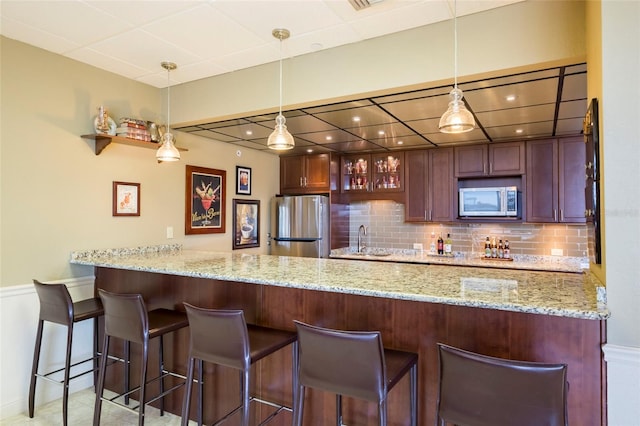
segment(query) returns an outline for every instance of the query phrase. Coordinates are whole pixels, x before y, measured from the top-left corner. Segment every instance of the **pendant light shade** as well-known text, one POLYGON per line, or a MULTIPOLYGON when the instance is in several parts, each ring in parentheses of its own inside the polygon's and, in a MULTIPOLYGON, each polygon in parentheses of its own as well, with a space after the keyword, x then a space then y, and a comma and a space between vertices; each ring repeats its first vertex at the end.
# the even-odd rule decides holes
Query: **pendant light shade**
POLYGON ((286 29, 274 29, 271 34, 276 38, 280 40, 279 89, 279 113, 275 120, 276 122, 275 128, 268 138, 267 144, 268 148, 275 150, 288 150, 294 148, 295 144, 293 136, 289 132, 285 123, 286 119, 282 114, 282 41, 290 36, 290 32, 286 29))
POLYGON ((449 94, 451 99, 447 110, 442 116, 439 122, 439 130, 443 133, 462 133, 470 131, 475 128, 475 120, 472 113, 467 108, 463 100, 463 94, 462 90, 458 89, 457 82, 457 22, 457 1, 454 1, 454 87, 449 94))
POLYGON ((461 133, 473 130, 475 126, 475 121, 473 116, 470 111, 466 108, 465 104, 462 100, 463 94, 461 90, 456 87, 450 93, 451 100, 447 110, 442 116, 439 122, 439 128, 442 133, 461 133))
POLYGON ((156 153, 156 157, 159 162, 165 162, 178 161, 180 158, 180 153, 173 143, 174 137, 170 130, 170 80, 169 75, 171 70, 175 70, 178 66, 174 63, 170 62, 162 62, 161 66, 167 70, 167 78, 168 82, 167 87, 167 119, 166 130, 162 137, 162 144, 156 153))

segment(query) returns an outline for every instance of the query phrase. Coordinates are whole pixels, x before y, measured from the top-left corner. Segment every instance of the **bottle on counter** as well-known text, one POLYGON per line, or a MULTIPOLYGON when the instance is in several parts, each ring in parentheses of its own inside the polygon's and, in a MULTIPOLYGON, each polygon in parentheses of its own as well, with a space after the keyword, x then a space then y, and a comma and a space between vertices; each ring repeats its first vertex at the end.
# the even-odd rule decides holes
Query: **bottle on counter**
POLYGON ((491 257, 493 258, 497 258, 497 246, 496 241, 494 236, 491 243, 491 257))
POLYGON ((486 239, 484 249, 485 247, 485 256, 486 258, 490 258, 491 256, 491 244, 489 236, 487 236, 486 239))
POLYGON ((502 239, 500 239, 498 245, 497 250, 497 254, 498 258, 504 258, 504 247, 502 239))
POLYGON ((440 234, 437 241, 437 252, 439 255, 443 255, 444 253, 444 241, 441 234, 440 234))
POLYGON ((505 240, 504 247, 504 257, 505 259, 509 259, 510 257, 510 249, 509 240, 505 240))
POLYGON ((429 250, 431 254, 436 254, 437 252, 437 243, 435 234, 432 230, 430 244, 430 250, 429 250))
POLYGON ((452 240, 449 233, 448 232, 446 240, 444 242, 444 254, 448 256, 451 256, 452 254, 452 240))

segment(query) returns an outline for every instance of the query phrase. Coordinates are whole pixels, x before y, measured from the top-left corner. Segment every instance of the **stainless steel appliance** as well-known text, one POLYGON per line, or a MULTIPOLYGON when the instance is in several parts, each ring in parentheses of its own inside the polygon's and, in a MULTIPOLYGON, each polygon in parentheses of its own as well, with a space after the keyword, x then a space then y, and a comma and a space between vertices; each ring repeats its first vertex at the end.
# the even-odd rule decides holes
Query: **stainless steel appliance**
POLYGON ((459 217, 514 217, 519 215, 518 206, 518 190, 514 185, 509 187, 464 188, 459 188, 459 217))
POLYGON ((327 196, 321 195, 301 195, 299 196, 276 196, 272 202, 271 220, 272 224, 271 229, 272 235, 270 249, 270 254, 277 255, 325 258, 329 256, 330 247, 329 240, 329 200, 327 196))

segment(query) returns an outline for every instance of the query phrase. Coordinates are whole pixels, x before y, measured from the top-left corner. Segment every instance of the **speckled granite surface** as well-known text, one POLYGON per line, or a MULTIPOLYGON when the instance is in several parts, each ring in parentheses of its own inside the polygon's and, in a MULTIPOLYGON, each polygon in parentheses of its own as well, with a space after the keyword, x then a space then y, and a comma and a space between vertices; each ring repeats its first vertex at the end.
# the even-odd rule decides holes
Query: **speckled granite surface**
POLYGON ((145 248, 78 251, 71 254, 71 263, 103 267, 270 285, 437 303, 598 320, 607 318, 609 314, 605 304, 597 301, 598 280, 591 274, 561 273, 457 266, 380 262, 367 262, 345 259, 322 259, 261 255, 183 250, 178 246, 159 246, 159 248, 145 248))
POLYGON ((508 261, 496 259, 484 259, 480 253, 457 253, 453 256, 432 255, 425 251, 390 249, 366 248, 362 254, 357 253, 355 246, 331 251, 330 257, 335 258, 380 261, 463 266, 471 266, 506 269, 531 270, 559 272, 572 272, 581 273, 588 268, 588 258, 556 256, 513 255, 513 261, 508 261))

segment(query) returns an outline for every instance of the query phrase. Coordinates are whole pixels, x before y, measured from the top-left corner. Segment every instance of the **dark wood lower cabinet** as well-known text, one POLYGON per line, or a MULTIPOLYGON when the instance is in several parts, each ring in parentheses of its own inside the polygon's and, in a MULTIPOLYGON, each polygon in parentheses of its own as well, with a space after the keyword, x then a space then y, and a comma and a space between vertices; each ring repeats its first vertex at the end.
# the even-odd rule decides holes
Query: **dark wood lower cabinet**
MULTIPOLYGON (((118 292, 141 293, 150 309, 161 307, 183 309, 183 301, 203 307, 244 309, 247 321, 269 326, 294 330, 293 319, 321 326, 354 330, 381 330, 385 346, 418 352, 420 357, 418 371, 419 425, 433 424, 437 396, 438 366, 436 343, 441 342, 472 351, 505 358, 546 362, 563 362, 568 364, 569 396, 569 424, 585 426, 606 424, 605 374, 601 346, 606 341, 605 321, 589 320, 421 302, 241 283, 96 267, 96 287, 118 292)), ((286 350, 260 362, 254 368, 252 386, 258 387, 262 398, 291 404, 291 351, 286 350)), ((239 380, 236 372, 207 365, 205 372, 205 421, 210 422, 236 406, 239 396, 239 380)), ((332 424, 335 407, 335 396, 310 390, 305 401, 304 425, 332 424)), ((165 339, 166 366, 185 374, 189 334, 186 328, 165 339)), ((407 377, 389 395, 389 425, 408 425, 409 385, 407 377)), ((344 423, 350 425, 374 425, 376 420, 376 405, 346 398, 344 402, 344 423)), ((183 394, 181 390, 166 399, 167 410, 180 414, 183 394)), ((108 389, 121 389, 123 372, 117 367, 108 377, 108 389)), ((137 384, 139 350, 132 345, 133 353, 132 381, 137 384)), ((153 342, 150 352, 152 358, 150 374, 157 368, 157 342, 153 342)), ((291 423, 290 414, 283 414, 269 424, 284 425, 291 423)), ((269 410, 258 409, 257 415, 264 418, 269 410)), ((195 392, 192 404, 192 419, 195 414, 195 392)))

